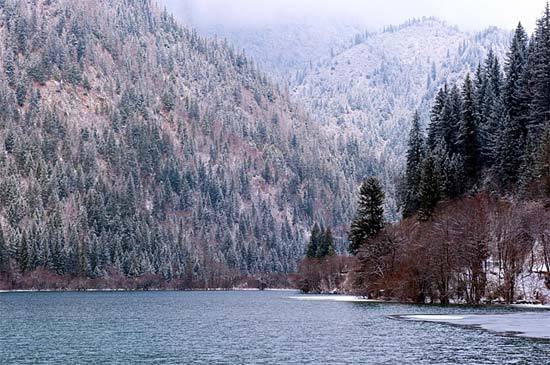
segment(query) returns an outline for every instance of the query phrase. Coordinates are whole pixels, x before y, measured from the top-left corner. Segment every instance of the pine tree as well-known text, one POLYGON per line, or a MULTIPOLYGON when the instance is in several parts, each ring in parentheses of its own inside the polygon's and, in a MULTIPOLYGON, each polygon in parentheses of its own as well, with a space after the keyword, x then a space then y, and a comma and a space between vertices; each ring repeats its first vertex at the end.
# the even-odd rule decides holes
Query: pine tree
POLYGON ((361 185, 359 193, 358 209, 355 217, 352 223, 348 238, 350 242, 348 251, 354 256, 365 241, 376 236, 384 228, 384 207, 383 207, 385 196, 380 183, 378 179, 374 177, 370 177, 361 185))
POLYGON ((23 232, 20 242, 18 250, 18 256, 17 258, 20 272, 22 273, 26 273, 29 269, 29 250, 27 238, 25 232, 23 232))
POLYGON ((523 104, 521 95, 523 79, 528 57, 528 42, 527 35, 521 23, 519 23, 516 29, 514 37, 511 44, 510 50, 508 53, 505 66, 506 78, 503 90, 504 103, 507 114, 513 122, 521 117, 524 113, 528 112, 523 104))
POLYGON ((486 81, 485 83, 486 76, 483 71, 481 64, 478 64, 475 75, 473 83, 474 93, 475 109, 476 115, 475 114, 476 123, 478 127, 483 124, 484 119, 483 112, 483 102, 485 98, 486 86, 486 81))
POLYGON ((409 136, 407 156, 406 167, 405 184, 403 208, 403 216, 406 218, 414 214, 419 208, 420 204, 419 193, 419 189, 422 173, 422 164, 425 154, 425 144, 420 125, 420 118, 418 112, 415 112, 409 136))
POLYGON ((532 87, 531 115, 529 128, 532 136, 538 136, 548 121, 550 123, 550 6, 547 2, 543 16, 538 20, 533 42, 532 58, 531 81, 532 87))
POLYGON ((8 273, 9 269, 9 254, 4 235, 2 228, 0 226, 0 274, 3 274, 8 273))
POLYGON ((309 242, 307 248, 306 257, 311 259, 312 258, 316 258, 319 247, 319 245, 322 235, 321 231, 317 223, 315 223, 312 229, 309 242))
POLYGON ((457 152, 461 157, 463 165, 461 168, 465 176, 466 180, 464 183, 466 189, 475 185, 479 168, 478 164, 479 154, 477 142, 478 140, 477 134, 476 113, 472 82, 469 73, 466 77, 462 91, 463 104, 460 124, 458 129, 457 146, 457 152))
POLYGON ((541 185, 542 191, 546 197, 550 197, 550 124, 548 122, 543 131, 542 135, 540 139, 540 145, 537 156, 536 165, 536 175, 541 185))
POLYGON ((423 168, 422 179, 420 187, 420 202, 419 219, 426 220, 431 217, 435 208, 441 197, 441 184, 438 173, 436 163, 433 157, 428 156, 423 163, 423 168))
POLYGON ((428 130, 428 138, 427 143, 430 150, 434 150, 436 146, 443 139, 445 126, 442 117, 443 110, 447 102, 448 96, 447 84, 445 87, 439 90, 432 108, 430 116, 430 122, 428 130))
POLYGON ((504 112, 502 97, 502 77, 500 64, 492 51, 490 52, 485 63, 484 71, 484 96, 481 105, 479 124, 479 144, 481 148, 481 157, 482 167, 489 169, 494 166, 497 152, 498 137, 501 129, 504 112))
POLYGON ((458 153, 457 146, 457 142, 462 116, 462 98, 460 90, 457 85, 453 85, 450 95, 449 100, 448 110, 446 114, 447 124, 446 138, 445 139, 447 144, 446 149, 452 154, 458 153))
POLYGON ((323 231, 321 237, 320 236, 320 241, 317 252, 317 258, 324 258, 328 256, 331 256, 335 254, 333 237, 332 232, 330 228, 327 228, 327 229, 323 231))
POLYGON ((503 95, 505 114, 504 122, 498 138, 496 161, 496 175, 499 186, 504 190, 510 189, 516 185, 521 165, 524 159, 524 152, 525 147, 527 130, 524 121, 525 116, 528 112, 528 106, 523 95, 523 87, 525 70, 527 62, 527 36, 520 22, 516 30, 506 62, 506 81, 504 86, 503 95))

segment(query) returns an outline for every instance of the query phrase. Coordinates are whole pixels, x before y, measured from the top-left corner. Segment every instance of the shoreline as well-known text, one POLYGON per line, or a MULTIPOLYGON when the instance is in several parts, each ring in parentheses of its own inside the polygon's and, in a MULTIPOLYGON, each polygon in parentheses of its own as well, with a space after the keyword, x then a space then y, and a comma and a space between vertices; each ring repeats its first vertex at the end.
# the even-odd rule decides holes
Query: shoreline
MULTIPOLYGON (((294 293, 295 295, 286 298, 301 301, 323 301, 342 302, 384 304, 396 304, 409 305, 446 307, 440 304, 420 303, 405 302, 397 300, 377 299, 371 299, 358 295, 333 293, 321 294, 315 294, 301 293, 297 288, 264 288, 266 289, 233 287, 234 288, 200 288, 180 289, 162 288, 140 289, 110 288, 98 289, 94 288, 84 289, 18 289, 0 290, 0 294, 21 293, 83 293, 88 292, 92 293, 137 292, 232 292, 247 291, 256 292, 265 291, 294 293)), ((503 303, 488 303, 476 307, 509 307, 519 309, 550 310, 550 304, 520 303, 505 304, 503 303)), ((475 306, 459 303, 450 303, 447 307, 469 307, 475 308, 475 306)))
POLYGON ((181 289, 160 288, 148 289, 135 289, 113 288, 97 289, 93 288, 89 289, 20 289, 0 290, 0 294, 19 293, 62 293, 77 292, 81 293, 88 292, 212 292, 235 291, 279 291, 298 292, 298 289, 288 288, 268 288, 264 289, 254 288, 240 288, 237 287, 233 288, 203 288, 181 289))

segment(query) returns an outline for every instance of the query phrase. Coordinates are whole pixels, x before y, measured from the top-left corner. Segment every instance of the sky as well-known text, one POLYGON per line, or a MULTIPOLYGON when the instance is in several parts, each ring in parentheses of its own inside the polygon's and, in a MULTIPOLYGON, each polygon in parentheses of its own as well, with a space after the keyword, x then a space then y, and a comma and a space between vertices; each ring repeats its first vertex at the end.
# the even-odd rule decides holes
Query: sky
POLYGON ((513 29, 520 20, 530 32, 534 29, 535 21, 541 15, 547 0, 156 0, 181 18, 185 18, 190 11, 194 14, 192 20, 195 24, 205 25, 244 26, 250 25, 275 24, 289 19, 310 18, 320 17, 325 18, 354 19, 362 21, 368 30, 377 30, 385 25, 401 23, 413 17, 435 16, 465 30, 481 30, 493 25, 506 29, 513 29))

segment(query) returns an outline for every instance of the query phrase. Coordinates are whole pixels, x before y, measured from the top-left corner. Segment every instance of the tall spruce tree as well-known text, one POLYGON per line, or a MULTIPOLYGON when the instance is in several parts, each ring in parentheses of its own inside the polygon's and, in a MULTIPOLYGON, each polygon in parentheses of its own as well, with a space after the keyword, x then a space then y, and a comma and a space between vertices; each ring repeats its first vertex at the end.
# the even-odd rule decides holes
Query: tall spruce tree
POLYGON ((519 23, 516 29, 507 57, 505 65, 505 72, 506 78, 503 90, 503 95, 506 113, 513 121, 517 120, 529 110, 526 110, 521 97, 522 85, 528 58, 528 38, 521 23, 519 23))
POLYGON ((531 116, 529 126, 530 132, 532 136, 540 135, 541 131, 550 120, 550 6, 547 2, 543 16, 537 22, 533 43, 531 73, 532 95, 531 108, 531 116))
POLYGON ((419 209, 420 203, 419 190, 422 174, 422 163, 425 156, 425 143, 420 124, 420 117, 417 111, 415 112, 412 123, 412 126, 409 135, 406 168, 405 185, 403 195, 403 216, 406 218, 411 216, 419 209))
POLYGON ((445 117, 448 118, 447 124, 446 147, 450 154, 458 153, 457 146, 457 140, 462 117, 462 98, 460 90, 457 85, 453 85, 450 95, 449 102, 449 106, 448 115, 445 117))
POLYGON ((315 223, 312 229, 309 242, 307 248, 306 257, 309 258, 316 258, 322 236, 322 232, 317 223, 315 223))
POLYGON ((424 161, 423 165, 422 178, 420 189, 420 201, 419 220, 426 220, 431 217, 437 204, 440 200, 442 196, 441 187, 441 183, 435 159, 431 156, 428 156, 424 161))
POLYGON ((321 238, 320 236, 320 241, 317 252, 317 258, 324 258, 329 256, 333 256, 335 254, 334 245, 334 241, 331 228, 326 228, 322 233, 321 238))
POLYGON ((491 50, 485 63, 483 81, 483 99, 481 102, 481 110, 479 114, 479 144, 481 148, 482 166, 490 170, 494 165, 497 152, 497 145, 504 112, 502 96, 502 71, 498 60, 491 50))
POLYGON ((457 145, 457 152, 461 157, 461 161, 463 165, 461 169, 464 174, 466 179, 463 183, 465 189, 472 187, 476 182, 479 169, 478 164, 479 156, 476 117, 476 107, 474 98, 473 85, 469 73, 466 77, 462 91, 462 95, 463 101, 461 118, 458 130, 457 145))
POLYGON ((540 144, 537 155, 536 166, 536 176, 539 181, 541 188, 542 192, 545 197, 550 197, 550 123, 547 123, 544 129, 540 139, 540 144))
POLYGON ((505 70, 506 72, 506 79, 503 92, 503 98, 505 111, 504 122, 500 132, 497 146, 496 175, 500 188, 504 190, 508 190, 515 186, 518 180, 521 165, 524 160, 524 155, 527 131, 524 116, 528 114, 529 107, 523 94, 523 87, 525 70, 527 63, 528 49, 527 36, 520 22, 517 28, 507 57, 505 70))
POLYGON ((436 145, 441 142, 445 133, 444 131, 445 127, 445 124, 443 120, 443 110, 447 102, 449 95, 447 85, 439 90, 435 99, 430 115, 430 122, 428 130, 428 135, 427 144, 430 150, 435 149, 436 145))
POLYGON ((29 270, 29 255, 30 257, 27 236, 25 232, 23 232, 20 242, 17 254, 17 259, 19 267, 20 272, 24 274, 25 273, 29 270))
POLYGON ((361 247, 368 239, 376 236, 384 228, 384 203, 385 195, 378 179, 374 177, 369 177, 360 187, 357 213, 352 223, 348 238, 350 242, 348 250, 351 254, 356 255, 361 247))
POLYGON ((0 274, 8 273, 9 271, 9 253, 2 228, 0 226, 0 274))

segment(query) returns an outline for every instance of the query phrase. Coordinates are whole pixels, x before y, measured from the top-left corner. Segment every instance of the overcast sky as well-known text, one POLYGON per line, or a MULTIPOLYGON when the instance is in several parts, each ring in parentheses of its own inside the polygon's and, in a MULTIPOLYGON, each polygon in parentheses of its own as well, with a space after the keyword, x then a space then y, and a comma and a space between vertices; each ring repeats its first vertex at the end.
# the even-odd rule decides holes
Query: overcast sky
POLYGON ((543 11, 546 0, 157 0, 179 16, 192 10, 194 15, 193 21, 205 24, 238 25, 272 24, 289 18, 314 17, 360 18, 369 29, 374 30, 389 24, 398 24, 413 17, 436 16, 466 30, 478 30, 493 25, 508 29, 514 28, 519 20, 531 31, 537 19, 543 11))

